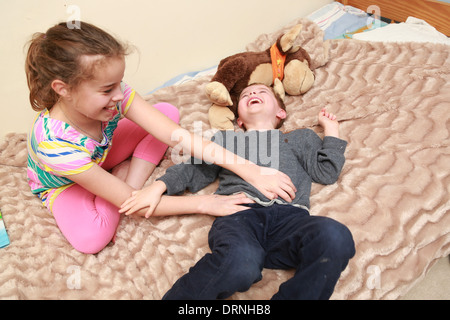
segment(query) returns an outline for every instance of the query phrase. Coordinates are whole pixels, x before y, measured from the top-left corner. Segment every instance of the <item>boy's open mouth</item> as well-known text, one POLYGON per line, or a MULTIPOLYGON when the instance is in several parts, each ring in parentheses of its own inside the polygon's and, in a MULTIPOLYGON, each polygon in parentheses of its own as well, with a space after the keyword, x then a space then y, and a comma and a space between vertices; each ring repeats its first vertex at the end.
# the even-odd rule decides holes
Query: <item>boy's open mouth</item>
POLYGON ((248 101, 247 106, 250 106, 254 104, 259 104, 263 103, 262 99, 261 99, 257 97, 254 97, 252 98, 248 101))

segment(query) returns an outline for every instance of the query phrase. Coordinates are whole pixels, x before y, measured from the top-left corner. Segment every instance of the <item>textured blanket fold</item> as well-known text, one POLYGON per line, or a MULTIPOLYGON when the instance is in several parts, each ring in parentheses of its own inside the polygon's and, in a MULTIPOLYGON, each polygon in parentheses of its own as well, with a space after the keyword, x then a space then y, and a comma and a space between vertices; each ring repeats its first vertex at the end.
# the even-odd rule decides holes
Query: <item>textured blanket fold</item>
MULTIPOLYGON (((299 41, 311 55, 316 71, 316 80, 312 89, 302 96, 286 98, 288 117, 282 129, 287 131, 306 126, 321 134, 316 115, 325 106, 341 120, 341 136, 348 141, 345 166, 337 183, 329 186, 313 185, 311 197, 311 214, 331 217, 347 225, 353 234, 356 245, 356 254, 342 275, 331 298, 336 299, 395 299, 405 293, 421 278, 437 259, 450 254, 450 51, 448 46, 436 44, 396 43, 372 43, 354 40, 332 40, 323 42, 323 33, 313 22, 301 19, 272 34, 263 35, 247 46, 247 50, 262 50, 269 47, 277 36, 298 22, 304 23, 299 41)), ((197 215, 145 219, 124 216, 119 225, 116 242, 96 255, 81 254, 72 248, 60 233, 53 218, 30 191, 26 181, 26 135, 12 133, 0 147, 0 205, 11 242, 9 246, 0 250, 0 299, 160 299, 176 280, 209 251, 206 237, 214 217, 197 215)), ((178 107, 181 115, 180 124, 189 130, 203 132, 209 129, 207 112, 210 105, 203 88, 211 80, 209 75, 193 81, 161 89, 144 98, 151 103, 168 102, 178 107)), ((279 284, 292 276, 293 271, 269 270, 264 269, 263 279, 246 292, 233 295, 233 299, 268 299, 277 291, 279 284)), ((170 150, 148 182, 152 182, 173 164, 170 150)), ((213 184, 198 193, 213 193, 218 184, 213 184)))

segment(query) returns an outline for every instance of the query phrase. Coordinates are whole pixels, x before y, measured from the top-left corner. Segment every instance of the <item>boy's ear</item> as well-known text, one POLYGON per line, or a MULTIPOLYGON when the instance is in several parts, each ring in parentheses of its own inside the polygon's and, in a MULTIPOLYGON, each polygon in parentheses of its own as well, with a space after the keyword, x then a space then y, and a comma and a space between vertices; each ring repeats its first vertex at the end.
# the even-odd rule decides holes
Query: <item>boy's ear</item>
POLYGON ((242 120, 239 118, 237 118, 236 121, 239 127, 242 128, 243 124, 242 120))
POLYGON ((286 110, 280 108, 277 113, 276 116, 280 119, 285 119, 287 116, 286 110))
POLYGON ((56 79, 57 80, 53 80, 51 84, 52 89, 60 96, 65 97, 69 94, 70 90, 69 91, 69 86, 64 82, 62 80, 56 79))

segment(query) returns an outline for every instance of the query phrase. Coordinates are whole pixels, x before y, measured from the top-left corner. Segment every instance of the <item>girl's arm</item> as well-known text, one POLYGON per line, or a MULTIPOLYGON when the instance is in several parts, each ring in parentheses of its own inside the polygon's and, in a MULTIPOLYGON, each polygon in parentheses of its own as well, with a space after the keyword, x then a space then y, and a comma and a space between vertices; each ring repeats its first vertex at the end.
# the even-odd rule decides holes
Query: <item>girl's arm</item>
POLYGON ((126 200, 122 205, 119 212, 128 215, 136 213, 140 215, 145 211, 144 217, 148 218, 151 216, 163 216, 198 213, 201 214, 207 214, 215 216, 222 216, 231 214, 248 208, 241 205, 255 202, 242 194, 238 194, 229 196, 217 195, 176 196, 162 196, 166 188, 165 183, 161 181, 157 181, 147 187, 133 192, 131 197, 126 200), (157 199, 153 203, 153 198, 157 199))
POLYGON ((102 168, 95 163, 92 167, 85 171, 74 175, 65 176, 92 193, 110 202, 118 207, 130 196, 134 189, 122 180, 102 168))
POLYGON ((202 160, 216 164, 235 173, 251 184, 263 193, 268 199, 273 199, 279 196, 289 202, 294 199, 296 190, 290 178, 285 174, 277 170, 269 168, 262 168, 247 160, 243 159, 221 147, 215 143, 205 139, 198 135, 194 135, 181 127, 148 103, 136 93, 135 97, 126 115, 126 117, 135 122, 156 138, 161 141, 172 147, 179 146, 186 152, 202 160))
MULTIPOLYGON (((189 214, 207 214, 217 216, 228 215, 248 208, 240 205, 253 202, 244 195, 225 196, 211 195, 203 195, 201 196, 175 196, 173 197, 163 196, 152 215, 157 216, 189 214)), ((67 176, 72 180, 94 194, 110 202, 119 208, 132 194, 134 189, 120 179, 106 171, 95 163, 91 168, 79 174, 67 176)), ((140 208, 132 211, 139 215, 145 216, 148 211, 148 206, 142 209, 140 208)), ((148 199, 142 199, 143 202, 148 199)))
POLYGON ((161 200, 152 215, 153 216, 163 216, 187 214, 206 214, 216 216, 223 216, 235 213, 249 208, 241 205, 255 202, 248 198, 243 194, 239 194, 227 196, 228 195, 219 195, 213 194, 211 195, 181 196, 162 196, 161 200))

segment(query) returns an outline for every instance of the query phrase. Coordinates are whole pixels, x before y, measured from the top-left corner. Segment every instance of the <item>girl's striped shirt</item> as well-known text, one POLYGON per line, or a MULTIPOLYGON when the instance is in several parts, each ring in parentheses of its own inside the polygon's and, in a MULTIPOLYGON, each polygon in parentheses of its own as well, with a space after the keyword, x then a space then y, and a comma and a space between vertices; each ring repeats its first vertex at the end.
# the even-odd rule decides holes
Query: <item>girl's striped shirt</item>
POLYGON ((111 121, 104 122, 102 127, 103 141, 99 142, 84 135, 68 124, 62 121, 50 118, 48 109, 39 113, 34 122, 28 137, 28 166, 27 170, 28 180, 32 192, 38 195, 44 205, 51 209, 53 202, 57 195, 75 182, 63 176, 68 176, 82 172, 92 167, 94 163, 100 165, 104 162, 111 147, 113 134, 122 115, 126 114, 134 98, 135 91, 123 82, 121 88, 125 98, 116 104, 116 109, 111 121))

